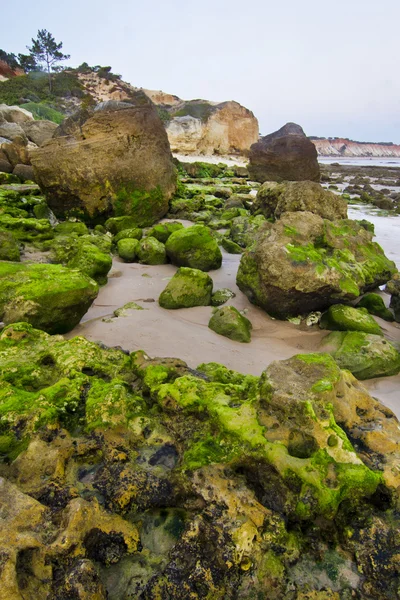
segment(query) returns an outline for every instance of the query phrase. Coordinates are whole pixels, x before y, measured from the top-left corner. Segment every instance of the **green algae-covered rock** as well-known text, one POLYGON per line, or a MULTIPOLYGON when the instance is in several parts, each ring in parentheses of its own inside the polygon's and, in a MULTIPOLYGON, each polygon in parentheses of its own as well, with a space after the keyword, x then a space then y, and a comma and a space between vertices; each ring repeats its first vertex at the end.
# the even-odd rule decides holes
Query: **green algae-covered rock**
POLYGON ((165 223, 160 223, 151 228, 147 235, 150 237, 153 237, 164 244, 165 244, 171 234, 178 230, 183 229, 182 223, 178 222, 167 222, 165 223))
POLYGON ((176 231, 169 238, 166 243, 166 248, 167 254, 172 263, 178 266, 185 266, 204 271, 208 271, 220 268, 222 261, 222 255, 216 240, 212 236, 209 229, 202 225, 196 225, 176 231))
POLYGON ((18 218, 2 214, 4 215, 0 215, 0 228, 5 229, 12 232, 14 236, 18 241, 29 242, 33 244, 52 239, 54 236, 53 230, 49 221, 44 219, 28 218, 18 218))
POLYGON ((72 269, 78 269, 83 273, 87 275, 102 285, 107 284, 107 275, 112 266, 112 259, 110 254, 102 252, 95 244, 89 243, 84 243, 79 246, 78 252, 74 256, 67 264, 68 267, 72 269))
POLYGON ((164 245, 155 238, 151 237, 146 237, 140 241, 137 250, 137 254, 139 262, 143 264, 154 265, 165 264, 167 261, 166 250, 164 245))
POLYGON ((117 244, 120 240, 125 239, 134 239, 138 240, 142 239, 142 237, 143 233, 141 228, 133 228, 129 229, 124 229, 118 233, 113 237, 113 243, 117 244))
POLYGON ((232 306, 226 306, 215 311, 209 322, 209 328, 219 334, 239 342, 245 342, 247 343, 251 341, 251 332, 252 326, 250 321, 240 313, 237 309, 232 306))
POLYGON ((126 262, 134 262, 137 257, 138 253, 139 244, 139 240, 135 238, 131 238, 127 237, 129 238, 124 238, 119 240, 117 244, 117 249, 119 257, 123 259, 126 262))
POLYGON ((375 288, 389 280, 396 269, 395 264, 386 257, 381 247, 372 241, 372 234, 353 220, 329 221, 309 212, 293 212, 283 214, 279 220, 273 224, 267 222, 259 232, 254 243, 242 256, 237 275, 237 284, 252 302, 260 306, 273 316, 283 319, 325 309, 340 302, 348 303, 356 299, 367 290, 375 288))
POLYGON ((358 379, 363 380, 378 377, 394 375, 400 372, 400 354, 393 344, 380 336, 356 331, 343 332, 335 331, 324 338, 320 346, 321 351, 330 353, 334 358, 340 368, 349 370, 358 379))
POLYGON ((330 307, 322 316, 320 322, 320 328, 325 329, 343 331, 364 331, 362 332, 378 335, 384 335, 380 327, 372 317, 371 317, 366 309, 355 308, 341 304, 337 304, 330 307))
POLYGON ((377 316, 387 321, 394 321, 394 317, 391 311, 386 308, 383 298, 379 294, 375 293, 368 293, 358 302, 357 307, 362 307, 366 309, 370 314, 377 316))
POLYGON ((256 234, 260 228, 265 222, 265 217, 262 215, 258 215, 253 217, 247 216, 242 216, 234 218, 231 223, 230 236, 233 242, 242 248, 245 248, 254 243, 256 234))
POLYGON ((14 237, 10 231, 0 230, 0 260, 13 261, 20 262, 20 254, 19 247, 14 237))
POLYGON ((226 237, 222 237, 221 241, 221 245, 228 253, 233 254, 240 254, 243 252, 243 248, 233 241, 226 237))
POLYGON ((0 267, 0 317, 6 324, 21 321, 26 321, 39 329, 52 333, 66 333, 75 327, 86 312, 98 294, 98 287, 95 281, 77 270, 69 269, 59 265, 1 262, 0 267))
POLYGON ((106 230, 114 235, 118 234, 118 233, 127 229, 139 229, 136 218, 132 216, 126 215, 125 216, 113 217, 109 218, 105 223, 106 230))
POLYGON ((161 307, 168 309, 188 308, 198 306, 206 306, 210 304, 213 285, 212 278, 202 271, 185 267, 181 267, 167 285, 159 297, 159 303, 161 307))
POLYGON ((88 229, 85 223, 77 221, 65 221, 57 224, 54 228, 54 233, 57 235, 69 235, 73 233, 80 235, 84 235, 88 233, 88 229))
POLYGON ((221 288, 213 293, 211 299, 211 305, 215 307, 220 306, 224 304, 229 300, 235 297, 236 295, 234 292, 227 288, 221 288))

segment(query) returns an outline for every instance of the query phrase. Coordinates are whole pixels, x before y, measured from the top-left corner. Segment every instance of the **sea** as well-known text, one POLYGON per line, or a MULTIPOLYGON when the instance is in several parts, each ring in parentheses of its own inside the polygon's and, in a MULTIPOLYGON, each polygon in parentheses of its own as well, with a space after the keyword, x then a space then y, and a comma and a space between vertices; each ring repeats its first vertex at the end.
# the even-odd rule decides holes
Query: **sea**
POLYGON ((341 165, 362 166, 396 167, 400 168, 400 158, 388 157, 330 157, 318 156, 318 162, 322 164, 328 164, 337 163, 341 165))

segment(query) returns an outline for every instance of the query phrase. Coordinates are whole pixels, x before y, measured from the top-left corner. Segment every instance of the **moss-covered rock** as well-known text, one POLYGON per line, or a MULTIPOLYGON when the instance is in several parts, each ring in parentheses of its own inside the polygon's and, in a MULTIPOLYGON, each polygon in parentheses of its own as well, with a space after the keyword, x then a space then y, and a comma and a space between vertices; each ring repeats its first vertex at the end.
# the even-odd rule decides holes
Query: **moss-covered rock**
POLYGON ((358 302, 357 307, 362 307, 366 309, 370 314, 377 316, 389 322, 394 321, 394 317, 392 312, 386 308, 383 298, 379 294, 375 293, 369 293, 361 298, 360 302, 358 302))
POLYGON ((222 261, 222 255, 217 243, 208 228, 202 225, 195 225, 190 227, 176 231, 169 237, 166 243, 166 248, 167 254, 172 263, 178 266, 185 266, 204 271, 208 271, 220 268, 222 261))
POLYGON ((54 236, 53 230, 49 221, 44 219, 12 217, 4 214, 0 216, 0 228, 11 231, 16 240, 23 242, 28 242, 33 244, 52 239, 54 236))
POLYGON ((320 346, 321 351, 330 353, 334 358, 340 368, 349 370, 358 379, 363 380, 378 377, 394 375, 400 372, 400 354, 393 344, 380 336, 357 331, 351 331, 345 332, 335 331, 324 338, 320 346))
MULTIPOLYGON (((265 223, 265 217, 262 215, 258 215, 254 217, 249 217, 245 216, 237 217, 232 220, 230 232, 229 234, 232 241, 242 248, 246 248, 254 243, 256 235, 261 226, 265 223)), ((228 252, 230 250, 226 248, 228 252)))
POLYGON ((57 235, 69 235, 73 233, 80 235, 84 235, 88 233, 88 229, 85 223, 77 221, 65 221, 57 224, 54 228, 54 233, 57 235))
POLYGON ((356 299, 363 293, 388 281, 396 270, 394 263, 386 258, 381 247, 372 241, 372 235, 355 221, 347 220, 331 222, 309 212, 284 213, 276 224, 266 223, 258 233, 254 243, 242 256, 237 275, 237 285, 249 297, 250 301, 260 306, 273 316, 280 318, 294 317, 312 311, 324 309, 339 302, 348 303, 356 299))
POLYGON ((355 308, 341 304, 337 304, 330 307, 322 316, 320 322, 320 327, 324 329, 342 331, 364 331, 362 332, 378 335, 384 335, 380 327, 372 317, 371 317, 366 309, 359 308, 355 308))
POLYGON ((233 254, 240 254, 243 252, 243 248, 233 241, 226 237, 222 237, 221 241, 221 245, 228 253, 233 254))
POLYGON ((89 243, 84 243, 80 245, 78 250, 72 259, 67 264, 68 267, 72 269, 78 269, 83 273, 87 275, 102 285, 107 284, 107 275, 112 266, 112 259, 110 254, 103 252, 95 244, 89 243))
POLYGON ((209 328, 219 334, 239 342, 245 342, 247 343, 251 341, 251 332, 252 326, 250 321, 245 317, 233 306, 227 306, 215 310, 208 324, 209 328))
POLYGON ((167 285, 159 297, 159 303, 161 307, 168 309, 188 308, 198 306, 206 306, 210 304, 213 285, 212 278, 202 271, 195 269, 185 267, 181 267, 167 285))
MULTIPOLYGON (((106 230, 115 235, 127 229, 132 230, 136 230, 140 229, 137 224, 137 220, 134 217, 127 215, 121 216, 109 218, 105 223, 106 230)), ((141 239, 136 237, 135 239, 141 239)))
POLYGON ((139 240, 135 238, 131 238, 123 238, 118 241, 117 245, 117 249, 119 257, 123 259, 126 262, 134 262, 138 255, 139 244, 139 240))
POLYGON ((113 238, 113 243, 117 244, 120 240, 125 239, 132 239, 141 240, 142 238, 143 233, 141 228, 135 228, 131 229, 122 229, 124 230, 118 232, 113 238))
POLYGON ((167 222, 165 223, 160 223, 151 228, 147 235, 150 237, 153 237, 164 244, 165 244, 171 234, 178 230, 183 229, 182 223, 178 222, 167 222))
POLYGON ((0 260, 13 261, 20 262, 20 252, 19 247, 12 233, 8 231, 2 230, 0 228, 0 260))
POLYGON ((236 295, 234 292, 227 288, 221 288, 213 293, 211 299, 211 305, 215 307, 220 306, 224 304, 229 300, 235 297, 236 295))
POLYGON ((151 237, 146 237, 140 241, 137 250, 137 254, 139 262, 143 264, 154 265, 164 264, 167 262, 167 258, 165 245, 160 242, 155 238, 151 237))
POLYGON ((2 262, 0 266, 0 317, 6 324, 21 321, 26 321, 36 327, 51 333, 63 333, 69 331, 75 327, 86 312, 98 294, 98 287, 95 281, 77 270, 70 269, 57 265, 2 262))

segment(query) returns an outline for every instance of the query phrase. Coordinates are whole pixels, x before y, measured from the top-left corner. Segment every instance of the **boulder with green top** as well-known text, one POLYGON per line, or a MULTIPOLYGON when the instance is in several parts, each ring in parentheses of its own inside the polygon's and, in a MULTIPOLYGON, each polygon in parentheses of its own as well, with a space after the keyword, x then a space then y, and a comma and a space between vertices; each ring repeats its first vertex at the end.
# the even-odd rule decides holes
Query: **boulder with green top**
POLYGON ((218 290, 217 290, 212 294, 211 301, 211 305, 215 307, 220 306, 224 304, 229 300, 235 297, 236 295, 233 291, 227 288, 222 288, 218 290))
POLYGON ((137 254, 139 262, 143 264, 156 265, 165 264, 167 260, 165 245, 160 242, 155 238, 151 237, 147 237, 142 239, 139 243, 137 250, 137 254))
POLYGON ((173 232, 166 242, 166 248, 167 254, 172 263, 177 266, 185 266, 204 271, 208 271, 220 268, 222 263, 222 255, 217 242, 208 228, 202 225, 196 225, 173 232))
POLYGON ((349 370, 356 378, 362 380, 378 377, 394 375, 400 372, 400 354, 392 343, 380 336, 357 331, 334 331, 323 339, 320 346, 320 351, 330 353, 334 358, 340 368, 349 370))
POLYGON ((208 327, 220 335, 239 342, 248 343, 251 341, 251 333, 252 325, 250 321, 245 317, 233 306, 225 306, 215 310, 209 322, 208 327))
POLYGON ((208 306, 211 301, 213 282, 210 276, 200 270, 181 266, 169 282, 159 297, 159 303, 161 307, 168 309, 188 308, 198 306, 208 306))
POLYGON ((113 243, 117 244, 120 240, 125 239, 134 239, 138 240, 142 239, 142 237, 143 233, 141 228, 130 228, 132 229, 127 228, 129 229, 124 229, 118 232, 113 238, 113 243))
POLYGON ((2 230, 0 228, 0 260, 13 261, 20 262, 20 252, 18 244, 12 233, 10 231, 2 230))
POLYGON ((323 188, 319 183, 312 181, 287 181, 282 183, 270 182, 265 182, 259 189, 255 200, 251 208, 252 214, 262 214, 267 218, 278 218, 285 212, 306 211, 317 214, 323 218, 331 220, 343 219, 347 218, 347 202, 341 197, 323 188))
MULTIPOLYGON (((258 215, 254 217, 246 216, 237 217, 232 220, 229 236, 233 242, 242 248, 246 248, 254 243, 257 233, 260 228, 266 221, 264 215, 258 215)), ((236 249, 236 246, 230 247, 236 249)), ((229 251, 227 247, 227 251, 229 251)))
POLYGON ((85 223, 77 221, 65 221, 57 224, 54 228, 54 233, 57 235, 69 235, 73 233, 80 235, 84 235, 88 233, 88 229, 85 223))
POLYGON ((330 307, 322 316, 320 322, 320 327, 324 329, 342 331, 360 331, 371 334, 379 335, 383 335, 382 329, 380 327, 365 308, 355 308, 341 304, 337 304, 330 307))
POLYGON ((75 327, 91 305, 98 293, 98 286, 95 281, 80 271, 67 268, 60 265, 0 262, 0 319, 6 324, 21 321, 25 321, 49 333, 66 333, 75 327))
POLYGON ((383 298, 379 294, 371 292, 362 297, 360 301, 357 305, 357 307, 362 307, 366 309, 370 314, 377 316, 389 322, 394 321, 394 317, 392 312, 386 308, 383 298))
POLYGON ((69 214, 93 223, 110 215, 132 215, 136 226, 150 226, 167 213, 169 201, 176 189, 176 173, 165 129, 151 100, 142 91, 130 92, 130 100, 103 102, 93 108, 83 108, 74 115, 64 120, 54 133, 53 137, 38 148, 32 151, 30 156, 36 179, 47 198, 49 206, 58 218, 69 214))
MULTIPOLYGON (((108 219, 105 223, 105 227, 111 234, 116 235, 119 233, 129 229, 130 230, 141 231, 141 229, 137 227, 135 218, 131 216, 120 216, 118 217, 112 217, 108 219)), ((140 239, 138 236, 136 239, 140 239)))
POLYGON ((182 223, 178 222, 167 222, 165 223, 160 223, 151 228, 147 235, 155 238, 159 241, 165 244, 168 239, 173 232, 183 229, 182 223))
POLYGON ((225 251, 229 253, 230 254, 242 254, 243 250, 243 248, 233 241, 231 240, 227 237, 222 237, 221 241, 221 245, 225 251))
POLYGON ((0 228, 11 231, 16 240, 33 244, 40 243, 44 241, 51 240, 54 236, 53 230, 49 221, 44 219, 14 217, 4 214, 0 216, 0 228))
POLYGON ((126 262, 134 262, 138 255, 139 244, 139 240, 134 238, 123 238, 118 241, 117 245, 117 249, 119 257, 123 259, 126 262))
POLYGON ((253 303, 258 305, 275 317, 284 319, 327 309, 330 305, 340 303, 350 303, 367 291, 373 289, 389 280, 396 271, 394 263, 387 258, 379 245, 372 241, 372 235, 356 222, 351 220, 329 221, 309 212, 284 213, 279 220, 273 224, 266 222, 259 231, 254 243, 242 256, 237 275, 237 284, 253 303))

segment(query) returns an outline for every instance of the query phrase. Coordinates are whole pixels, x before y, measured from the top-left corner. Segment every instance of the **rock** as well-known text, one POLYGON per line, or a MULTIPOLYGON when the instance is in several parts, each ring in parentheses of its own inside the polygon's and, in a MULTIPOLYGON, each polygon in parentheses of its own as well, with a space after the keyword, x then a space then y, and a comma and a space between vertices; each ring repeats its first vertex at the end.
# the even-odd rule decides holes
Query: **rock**
POLYGON ((124 230, 118 232, 113 238, 113 243, 117 243, 117 245, 120 240, 126 239, 130 239, 141 240, 143 234, 142 229, 138 228, 135 228, 131 229, 122 229, 124 230))
POLYGON ((215 307, 225 304, 227 301, 235 297, 236 295, 234 292, 227 288, 221 288, 212 294, 211 301, 211 305, 215 307))
POLYGON ((19 164, 23 164, 30 165, 30 158, 29 143, 28 145, 26 137, 18 135, 14 137, 13 141, 10 143, 2 143, 0 147, 1 151, 6 155, 7 161, 11 164, 13 168, 19 164))
POLYGON ((320 173, 315 146, 305 135, 301 127, 293 123, 287 123, 284 127, 273 133, 263 137, 256 143, 252 145, 250 149, 248 171, 251 179, 262 183, 266 181, 301 181, 306 180, 319 182, 320 173))
POLYGON ((202 225, 196 225, 176 231, 169 237, 166 243, 166 251, 169 258, 174 265, 181 266, 185 266, 204 271, 208 271, 220 268, 222 261, 222 254, 215 239, 213 238, 209 229, 202 225))
POLYGON ((176 182, 176 173, 164 128, 153 105, 141 92, 132 95, 132 102, 105 102, 90 110, 83 110, 75 116, 65 120, 55 132, 53 138, 31 152, 31 159, 35 172, 35 178, 46 195, 50 207, 58 218, 67 215, 76 216, 91 221, 113 215, 129 215, 134 218, 131 226, 149 226, 166 214, 169 200, 175 192, 176 182))
POLYGON ((259 188, 256 198, 251 208, 252 214, 263 214, 266 219, 273 218, 278 218, 285 212, 306 211, 317 214, 323 218, 331 220, 343 219, 347 218, 347 203, 343 198, 325 189, 318 183, 311 181, 306 181, 294 182, 290 181, 285 183, 266 182, 259 188))
POLYGON ((19 321, 25 321, 52 334, 68 332, 75 327, 86 312, 98 294, 98 287, 95 281, 78 271, 69 269, 59 265, 0 262, 0 319, 7 324, 19 321))
POLYGON ((123 238, 118 241, 117 246, 118 256, 126 262, 134 262, 138 255, 139 244, 139 240, 134 238, 123 238))
POLYGON ((3 173, 12 173, 13 169, 12 165, 9 162, 6 158, 0 158, 0 172, 3 173))
POLYGON ((391 311, 386 308, 383 298, 379 294, 375 293, 369 293, 361 298, 360 302, 358 302, 357 307, 362 307, 366 309, 370 314, 377 316, 389 322, 394 321, 394 317, 391 311))
POLYGON ((390 281, 387 283, 386 290, 387 293, 391 294, 390 304, 389 306, 393 309, 395 321, 400 323, 400 275, 397 273, 395 273, 390 281))
POLYGON ((151 237, 146 237, 140 241, 137 250, 137 255, 140 263, 144 264, 153 265, 158 265, 167 263, 166 249, 164 245, 155 238, 151 237))
POLYGON ((159 297, 159 303, 162 308, 169 309, 188 308, 198 306, 206 306, 210 305, 213 282, 210 276, 198 269, 184 267, 180 267, 176 273, 169 282, 159 297))
POLYGON ((360 308, 355 308, 341 304, 335 304, 328 309, 322 316, 320 322, 320 327, 324 329, 342 331, 359 331, 371 334, 379 335, 383 335, 382 329, 380 327, 366 309, 360 308))
POLYGON ((247 343, 251 341, 251 333, 252 325, 250 321, 240 313, 237 309, 232 306, 225 306, 225 307, 215 310, 208 324, 209 328, 219 334, 239 342, 245 342, 247 343))
POLYGON ((258 122, 251 111, 233 101, 216 104, 201 100, 187 102, 181 101, 181 105, 176 105, 169 110, 171 118, 167 121, 166 128, 172 151, 176 152, 211 155, 216 154, 247 153, 251 145, 258 140, 258 122))
POLYGON ((12 217, 6 214, 0 215, 0 228, 5 229, 12 232, 14 236, 18 241, 36 243, 52 239, 54 235, 50 222, 44 219, 12 217))
POLYGON ((0 104, 0 121, 19 124, 20 125, 30 122, 34 122, 34 118, 32 113, 18 106, 11 106, 4 104, 0 104))
POLYGON ((79 269, 82 273, 95 280, 100 285, 105 285, 107 282, 107 275, 112 266, 112 259, 110 254, 103 252, 95 245, 91 243, 84 243, 80 245, 78 250, 75 255, 66 265, 71 269, 79 269))
POLYGON ((0 185, 5 185, 13 184, 15 183, 19 185, 20 181, 19 177, 15 174, 7 172, 1 172, 0 175, 0 185))
POLYGON ((231 254, 240 254, 243 252, 243 248, 233 241, 226 237, 222 237, 221 241, 221 245, 225 251, 231 254))
MULTIPOLYGON (((245 216, 237 217, 232 220, 229 235, 232 241, 241 248, 246 248, 254 243, 257 233, 260 228, 265 222, 263 215, 258 215, 254 217, 249 217, 245 216)), ((235 254, 238 253, 236 246, 233 246, 224 242, 226 246, 236 250, 235 254)), ((222 242, 223 248, 224 246, 222 242)))
POLYGON ((22 127, 16 123, 4 121, 2 123, 0 120, 0 136, 14 142, 15 139, 22 139, 27 145, 28 140, 22 127))
POLYGON ((76 234, 79 236, 83 235, 88 234, 88 229, 85 223, 78 221, 66 221, 58 223, 53 230, 56 235, 67 235, 76 234))
POLYGON ((136 218, 131 216, 122 216, 120 217, 114 217, 107 220, 105 224, 105 228, 111 233, 115 235, 119 233, 128 229, 132 230, 133 228, 137 231, 141 231, 141 229, 135 226, 136 218))
POLYGON ((330 221, 308 212, 283 213, 280 220, 273 224, 267 223, 259 230, 255 242, 242 256, 237 276, 237 285, 249 297, 250 301, 260 306, 273 316, 280 318, 294 317, 315 311, 327 309, 331 305, 339 302, 346 303, 353 301, 363 293, 387 282, 395 271, 395 264, 386 258, 380 246, 372 241, 372 234, 352 220, 330 221))
POLYGON ((18 164, 14 167, 13 172, 13 174, 19 178, 22 182, 29 181, 35 181, 34 176, 33 167, 29 165, 22 164, 18 164))
POLYGON ((57 128, 57 124, 51 121, 45 120, 40 120, 36 121, 27 121, 21 125, 26 135, 29 140, 38 146, 40 146, 52 138, 53 134, 57 128))
POLYGON ((387 340, 379 336, 362 332, 351 331, 347 332, 333 332, 324 338, 321 343, 320 348, 321 352, 329 352, 334 358, 340 368, 349 370, 358 379, 362 380, 377 377, 394 375, 400 372, 400 354, 392 344, 387 340))
POLYGON ((182 223, 178 222, 168 222, 166 223, 162 223, 158 224, 151 228, 147 235, 150 237, 153 237, 164 244, 165 244, 167 240, 171 234, 178 230, 183 229, 182 223))
POLYGON ((0 228, 0 261, 13 261, 20 262, 20 253, 18 245, 14 237, 11 232, 2 230, 0 228))

